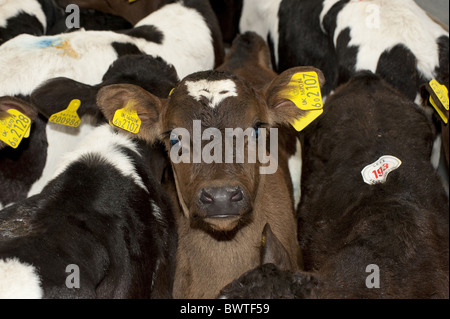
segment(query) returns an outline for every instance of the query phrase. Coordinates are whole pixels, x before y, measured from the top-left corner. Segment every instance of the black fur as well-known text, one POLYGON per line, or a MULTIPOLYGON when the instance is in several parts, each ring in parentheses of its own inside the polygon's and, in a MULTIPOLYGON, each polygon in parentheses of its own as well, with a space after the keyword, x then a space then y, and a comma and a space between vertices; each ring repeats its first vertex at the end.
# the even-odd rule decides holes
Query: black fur
POLYGON ((364 72, 357 75, 327 99, 323 116, 305 130, 305 146, 302 181, 302 199, 298 210, 299 218, 298 234, 304 256, 305 270, 309 271, 318 270, 328 281, 337 283, 336 289, 327 291, 327 297, 417 298, 448 297, 448 200, 439 178, 429 161, 433 142, 433 129, 426 117, 415 105, 392 88, 378 76, 364 72), (385 184, 368 185, 363 181, 361 170, 385 154, 395 156, 402 161, 401 167, 390 173, 385 184), (365 285, 365 266, 376 263, 382 271, 381 289, 367 289, 365 285), (432 266, 428 260, 434 261, 432 266))
POLYGON ((42 193, 3 210, 0 219, 0 258, 17 258, 21 261, 35 266, 41 279, 45 298, 170 298, 172 293, 176 246, 176 233, 174 217, 171 212, 170 205, 159 184, 148 169, 148 158, 143 158, 129 149, 120 147, 116 151, 127 155, 141 178, 148 192, 137 185, 132 178, 126 177, 94 150, 69 165, 65 171, 46 186, 42 193), (80 269, 80 289, 68 289, 65 284, 67 276, 66 269, 69 264, 76 264, 80 269), (161 209, 160 217, 155 217, 152 201, 161 209))
POLYGON ((15 16, 8 19, 6 27, 0 27, 0 45, 9 40, 21 34, 27 33, 33 35, 44 35, 44 27, 35 16, 30 15, 22 12, 15 16))
POLYGON ((305 0, 300 2, 295 0, 283 0, 278 11, 279 19, 279 48, 278 46, 279 60, 278 65, 276 69, 279 73, 289 68, 296 66, 313 66, 320 69, 324 74, 326 82, 321 91, 324 96, 336 87, 338 79, 337 59, 332 46, 326 34, 321 30, 319 17, 322 9, 322 5, 320 1, 314 0, 305 0))
POLYGON ((417 80, 421 77, 419 71, 417 71, 417 60, 414 54, 408 48, 401 44, 395 46, 391 49, 382 53, 379 58, 376 73, 382 76, 385 80, 411 100, 413 101, 416 97, 418 90, 417 82, 422 83, 427 82, 426 79, 417 80))

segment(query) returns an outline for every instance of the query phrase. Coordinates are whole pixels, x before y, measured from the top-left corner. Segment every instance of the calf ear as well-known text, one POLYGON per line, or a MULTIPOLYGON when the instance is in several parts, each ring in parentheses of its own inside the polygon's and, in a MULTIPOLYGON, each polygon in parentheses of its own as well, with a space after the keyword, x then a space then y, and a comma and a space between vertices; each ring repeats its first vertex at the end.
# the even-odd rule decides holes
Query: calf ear
MULTIPOLYGON (((0 119, 1 119, 9 115, 8 110, 14 109, 29 117, 31 121, 34 121, 38 115, 38 112, 34 105, 28 102, 18 98, 7 96, 3 96, 5 97, 0 97, 0 119)), ((4 142, 0 141, 0 149, 4 148, 6 145, 4 142)))
POLYGON ((288 253, 283 245, 272 231, 270 225, 266 224, 263 230, 262 237, 262 243, 260 255, 261 264, 266 264, 270 263, 274 264, 283 270, 293 270, 294 268, 291 264, 290 258, 288 253))
POLYGON ((99 90, 97 97, 97 104, 104 115, 109 122, 112 123, 117 110, 124 108, 132 101, 133 109, 135 109, 139 118, 141 121, 141 127, 137 135, 128 132, 120 128, 117 129, 131 136, 140 138, 150 143, 154 142, 159 138, 161 131, 160 115, 164 102, 157 97, 140 87, 135 85, 127 84, 116 84, 112 85, 106 86, 99 90))
POLYGON ((96 96, 98 88, 75 81, 74 80, 62 77, 58 77, 45 82, 32 92, 31 97, 31 101, 46 118, 50 118, 54 114, 64 110, 67 108, 72 100, 77 99, 81 101, 81 104, 76 113, 81 117, 86 114, 90 114, 96 116, 101 114, 96 105, 96 96))
POLYGON ((271 125, 282 124, 293 124, 295 119, 300 119, 307 115, 308 111, 303 110, 297 107, 295 103, 291 100, 293 91, 299 91, 299 83, 295 81, 292 81, 294 75, 298 73, 313 72, 317 73, 318 83, 321 89, 325 83, 325 79, 323 74, 319 69, 312 67, 295 67, 285 71, 279 75, 265 88, 264 93, 265 99, 270 111, 270 118, 272 122, 271 125))

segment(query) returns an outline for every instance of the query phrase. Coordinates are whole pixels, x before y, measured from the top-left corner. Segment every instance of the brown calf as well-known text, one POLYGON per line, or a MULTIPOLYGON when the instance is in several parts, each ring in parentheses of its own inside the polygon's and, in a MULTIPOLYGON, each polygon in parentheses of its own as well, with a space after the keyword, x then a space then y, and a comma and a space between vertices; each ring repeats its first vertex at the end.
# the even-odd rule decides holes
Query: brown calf
MULTIPOLYGON (((324 84, 320 70, 308 67, 299 67, 288 70, 276 77, 263 89, 255 89, 244 80, 228 71, 209 71, 196 73, 188 76, 177 85, 168 99, 160 99, 138 87, 130 85, 111 85, 100 90, 97 98, 98 104, 109 118, 113 117, 116 110, 124 107, 130 100, 134 100, 135 108, 142 121, 141 134, 150 142, 157 140, 163 141, 171 157, 177 195, 182 211, 178 217, 179 244, 174 291, 174 298, 215 298, 223 286, 259 264, 259 250, 261 233, 268 222, 290 257, 288 269, 297 269, 300 256, 296 235, 296 225, 289 176, 281 163, 286 160, 281 155, 274 174, 261 174, 260 169, 269 167, 261 162, 251 163, 247 160, 250 141, 264 138, 262 128, 268 129, 278 125, 286 125, 306 114, 287 98, 287 94, 292 88, 289 84, 293 75, 300 72, 315 71, 319 76, 320 84, 324 84), (205 130, 213 128, 225 138, 227 129, 240 129, 254 128, 245 138, 244 148, 245 160, 241 164, 234 160, 230 163, 223 161, 227 154, 221 153, 219 148, 226 149, 226 138, 211 148, 212 141, 206 145, 202 140, 212 138, 205 130), (196 163, 195 143, 200 143, 202 156, 211 155, 216 159, 209 164, 202 161, 196 163), (201 121, 201 131, 197 133, 195 121, 201 121), (186 148, 195 152, 187 153, 186 148), (184 159, 186 162, 175 163, 184 159)), ((271 148, 269 166, 275 155, 271 148)), ((217 142, 215 134, 213 140, 217 142)))
MULTIPOLYGON (((227 70, 244 79, 254 88, 258 89, 262 89, 268 85, 278 75, 273 71, 271 61, 270 50, 265 41, 256 32, 245 32, 235 38, 223 64, 216 69, 221 70, 227 70)), ((296 130, 290 126, 282 125, 278 127, 279 131, 279 143, 281 154, 284 160, 279 161, 279 165, 282 165, 285 170, 290 172, 292 182, 295 208, 297 207, 300 197, 301 159, 301 145, 296 130)), ((322 76, 321 81, 326 81, 322 76)), ((321 71, 318 76, 321 76, 321 71)))

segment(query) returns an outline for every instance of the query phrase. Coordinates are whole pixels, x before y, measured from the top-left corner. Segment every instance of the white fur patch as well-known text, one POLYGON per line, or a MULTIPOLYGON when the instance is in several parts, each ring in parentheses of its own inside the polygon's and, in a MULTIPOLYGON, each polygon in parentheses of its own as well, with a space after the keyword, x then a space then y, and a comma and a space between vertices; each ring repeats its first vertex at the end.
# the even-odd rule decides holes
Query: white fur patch
POLYGON ((20 35, 0 46, 0 69, 5 71, 0 73, 0 96, 8 95, 12 96, 20 94, 28 95, 39 85, 49 79, 57 77, 66 77, 90 85, 95 85, 101 82, 104 74, 112 63, 117 59, 117 53, 111 45, 114 42, 132 42, 128 36, 107 31, 88 31, 81 30, 55 36, 43 36, 39 37, 26 34, 20 35), (76 59, 64 50, 55 46, 44 45, 51 42, 67 43, 77 55, 76 59))
POLYGON ((435 168, 437 170, 439 166, 440 162, 441 151, 442 141, 442 136, 439 134, 435 139, 433 145, 431 157, 431 163, 434 169, 435 168))
POLYGON ((355 70, 368 70, 375 72, 381 54, 399 44, 403 44, 417 57, 417 68, 424 76, 430 79, 434 77, 435 68, 439 65, 438 47, 436 41, 442 35, 448 36, 448 32, 430 18, 423 9, 418 6, 413 0, 378 0, 364 1, 352 0, 339 12, 333 41, 336 46, 338 35, 346 28, 351 28, 351 40, 348 46, 359 46, 355 70))
POLYGON ((238 96, 235 82, 229 79, 225 80, 211 81, 206 80, 192 81, 185 81, 189 95, 195 99, 195 100, 200 101, 203 96, 209 101, 209 106, 213 108, 217 107, 223 100, 229 97, 238 96))
POLYGON ((41 24, 43 25, 45 34, 47 26, 46 21, 46 17, 42 9, 42 8, 37 0, 0 0, 0 27, 6 27, 8 19, 16 16, 20 13, 25 13, 36 17, 41 24))
POLYGON ((302 164, 302 148, 301 144, 299 140, 297 140, 296 147, 296 153, 288 159, 288 166, 293 186, 294 205, 295 209, 296 209, 300 201, 301 195, 301 186, 302 164))
POLYGON ((57 167, 60 165, 64 155, 76 149, 78 144, 90 133, 94 130, 97 122, 96 118, 91 116, 83 116, 79 127, 75 128, 48 122, 46 126, 46 134, 48 143, 47 156, 45 165, 41 176, 31 187, 27 197, 40 193, 43 189, 53 177, 57 167))
POLYGON ((241 34, 247 31, 252 31, 260 35, 263 39, 267 39, 268 35, 270 35, 273 42, 275 61, 276 65, 278 65, 279 59, 278 47, 279 41, 279 20, 278 13, 282 0, 276 0, 266 1, 258 0, 244 0, 239 26, 241 34))
POLYGON ((0 259, 0 299, 39 299, 43 297, 43 290, 41 286, 41 281, 34 266, 24 263, 22 263, 16 258, 4 260, 0 259))
POLYGON ((95 129, 80 142, 77 149, 65 155, 62 160, 54 175, 54 178, 61 174, 74 162, 89 154, 97 154, 120 172, 124 176, 132 178, 136 184, 148 192, 141 178, 137 173, 131 159, 117 148, 118 147, 126 148, 138 154, 139 154, 136 146, 132 141, 132 140, 123 134, 117 134, 109 124, 105 124, 95 129))
POLYGON ((203 17, 197 10, 185 7, 181 2, 178 3, 168 4, 154 12, 137 23, 136 27, 143 25, 154 25, 163 33, 164 37, 161 45, 149 42, 139 39, 142 43, 142 48, 146 53, 161 57, 166 61, 174 66, 180 79, 190 74, 195 72, 213 69, 215 63, 213 42, 211 32, 203 17))

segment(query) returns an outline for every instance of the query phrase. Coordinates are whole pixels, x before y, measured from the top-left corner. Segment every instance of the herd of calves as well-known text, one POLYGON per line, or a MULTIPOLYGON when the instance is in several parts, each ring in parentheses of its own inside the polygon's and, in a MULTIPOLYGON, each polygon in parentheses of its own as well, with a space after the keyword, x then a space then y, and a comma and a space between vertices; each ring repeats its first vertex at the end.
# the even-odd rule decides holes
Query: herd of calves
POLYGON ((101 1, 7 0, 0 3, 0 298, 449 298, 448 99, 449 73, 449 29, 437 22, 411 0, 370 1, 336 0, 305 1, 285 0, 174 0, 101 1), (82 28, 72 27, 78 18, 82 28))

